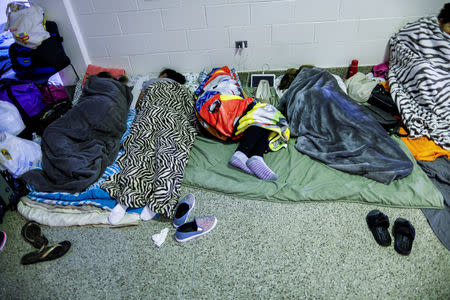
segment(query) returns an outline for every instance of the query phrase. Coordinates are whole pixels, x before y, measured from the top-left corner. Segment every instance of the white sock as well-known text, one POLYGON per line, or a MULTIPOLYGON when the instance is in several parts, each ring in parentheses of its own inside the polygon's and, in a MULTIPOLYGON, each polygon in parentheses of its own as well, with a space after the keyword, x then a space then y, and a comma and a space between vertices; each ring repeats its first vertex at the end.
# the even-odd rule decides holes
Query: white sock
POLYGON ((147 204, 143 209, 140 215, 140 219, 144 221, 147 221, 153 218, 156 214, 156 213, 151 210, 147 204))
POLYGON ((111 225, 117 225, 124 216, 128 207, 119 203, 117 203, 115 207, 113 209, 108 217, 108 220, 111 225))

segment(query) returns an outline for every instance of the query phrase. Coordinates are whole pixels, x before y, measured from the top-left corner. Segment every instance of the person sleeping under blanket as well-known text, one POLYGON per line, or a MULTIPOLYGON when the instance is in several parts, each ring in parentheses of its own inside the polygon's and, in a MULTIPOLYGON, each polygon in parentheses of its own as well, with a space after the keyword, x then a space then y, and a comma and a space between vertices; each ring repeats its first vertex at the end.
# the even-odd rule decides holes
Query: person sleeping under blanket
POLYGON ((279 150, 286 146, 289 136, 289 128, 285 117, 272 105, 256 101, 250 97, 245 97, 241 88, 237 82, 237 77, 226 67, 212 69, 195 92, 196 100, 196 110, 200 123, 211 133, 220 139, 227 140, 239 140, 239 145, 229 161, 230 164, 249 174, 253 175, 263 180, 277 180, 279 176, 268 167, 263 158, 265 152, 279 150))
POLYGON ((342 91, 333 75, 322 68, 303 68, 288 86, 287 90, 280 100, 278 108, 288 119, 292 135, 298 137, 295 146, 297 150, 334 168, 349 173, 366 177, 387 184, 396 179, 400 179, 409 175, 413 169, 414 165, 400 147, 387 133, 368 111, 342 91))
POLYGON ((114 162, 121 145, 120 140, 126 129, 127 114, 132 100, 131 89, 122 82, 125 78, 118 80, 112 78, 107 74, 91 75, 83 88, 83 94, 77 104, 64 115, 49 125, 45 130, 42 137, 42 170, 34 169, 24 174, 22 178, 37 191, 48 192, 62 192, 75 193, 83 191, 100 177, 108 166, 114 162))
POLYGON ((390 52, 388 77, 391 94, 399 109, 403 121, 410 133, 410 138, 428 137, 446 150, 450 150, 450 45, 450 3, 446 3, 438 16, 425 17, 406 25, 389 40, 390 52))
POLYGON ((124 216, 128 208, 144 207, 140 216, 141 220, 151 220, 157 212, 165 217, 170 218, 178 201, 179 192, 184 173, 184 168, 196 135, 195 121, 192 106, 192 98, 183 85, 186 81, 183 75, 171 69, 165 69, 157 77, 144 82, 136 106, 137 113, 136 118, 130 130, 130 134, 124 141, 125 154, 117 161, 122 171, 113 175, 102 184, 101 188, 107 191, 117 202, 107 220, 113 225, 117 225, 124 216))

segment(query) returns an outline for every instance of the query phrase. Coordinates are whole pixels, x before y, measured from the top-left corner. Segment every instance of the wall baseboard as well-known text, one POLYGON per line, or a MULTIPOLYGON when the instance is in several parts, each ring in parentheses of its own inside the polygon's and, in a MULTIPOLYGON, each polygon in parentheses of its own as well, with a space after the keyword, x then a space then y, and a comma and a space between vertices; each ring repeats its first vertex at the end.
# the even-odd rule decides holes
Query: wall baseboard
MULTIPOLYGON (((250 72, 238 72, 239 77, 243 86, 249 86, 251 77, 251 74, 260 74, 263 72, 261 71, 254 71, 250 72)), ((331 73, 337 75, 342 78, 346 76, 348 71, 348 67, 336 67, 332 68, 323 68, 329 71, 331 73)), ((267 74, 275 74, 276 76, 277 77, 284 74, 287 70, 265 70, 264 73, 267 74)), ((365 74, 371 72, 373 66, 359 66, 358 68, 358 72, 361 72, 365 74)))

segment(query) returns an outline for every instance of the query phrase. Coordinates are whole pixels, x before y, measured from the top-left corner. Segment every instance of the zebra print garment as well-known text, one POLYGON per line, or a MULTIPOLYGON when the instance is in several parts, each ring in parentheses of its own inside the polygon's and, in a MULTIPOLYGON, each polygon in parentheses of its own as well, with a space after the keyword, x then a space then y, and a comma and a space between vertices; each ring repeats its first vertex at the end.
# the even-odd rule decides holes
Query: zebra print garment
POLYGON ((169 81, 159 81, 149 86, 145 91, 134 122, 131 127, 129 136, 124 140, 124 146, 126 153, 117 161, 122 171, 112 176, 102 184, 101 188, 107 191, 117 202, 130 207, 141 207, 148 204, 152 211, 159 213, 169 218, 173 216, 174 208, 178 202, 179 192, 184 174, 184 169, 197 132, 193 98, 184 87, 175 82, 169 81))
POLYGON ((450 36, 441 30, 437 17, 425 17, 415 22, 409 23, 390 39, 390 63, 388 77, 392 95, 401 113, 403 121, 410 131, 410 138, 416 138, 426 136, 445 149, 450 150, 450 36))

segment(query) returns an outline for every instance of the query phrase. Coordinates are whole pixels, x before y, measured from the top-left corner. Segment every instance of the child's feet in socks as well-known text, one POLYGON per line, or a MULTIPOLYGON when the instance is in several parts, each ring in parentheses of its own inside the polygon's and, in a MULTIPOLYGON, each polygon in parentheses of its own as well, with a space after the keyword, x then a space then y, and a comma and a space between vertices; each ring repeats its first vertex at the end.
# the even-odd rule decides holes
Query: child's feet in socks
POLYGON ((111 225, 117 225, 124 216, 128 207, 119 203, 113 208, 113 209, 108 217, 108 220, 111 225))
POLYGON ((266 164, 261 156, 253 156, 247 160, 246 164, 249 169, 259 178, 265 180, 274 180, 274 181, 278 179, 278 175, 273 172, 266 164))
POLYGON ((248 157, 244 153, 240 151, 236 151, 230 159, 229 162, 232 165, 240 169, 249 174, 253 174, 252 170, 250 170, 246 164, 248 157))
POLYGON ((151 210, 147 204, 143 209, 140 215, 140 219, 144 221, 147 221, 153 218, 156 214, 156 213, 151 210))

